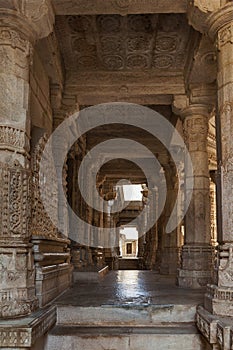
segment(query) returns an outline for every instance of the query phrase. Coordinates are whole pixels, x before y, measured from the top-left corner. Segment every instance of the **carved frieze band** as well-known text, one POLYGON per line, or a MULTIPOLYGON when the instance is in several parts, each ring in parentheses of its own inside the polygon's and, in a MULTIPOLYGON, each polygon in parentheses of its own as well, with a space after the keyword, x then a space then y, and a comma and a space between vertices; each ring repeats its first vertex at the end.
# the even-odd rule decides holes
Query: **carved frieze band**
POLYGON ((30 148, 29 139, 24 130, 21 130, 11 126, 1 125, 0 126, 0 149, 7 149, 12 151, 16 151, 19 153, 24 153, 22 154, 28 153, 30 148))
POLYGON ((17 325, 17 321, 14 327, 5 327, 7 326, 0 327, 0 347, 20 347, 18 348, 25 347, 31 347, 35 342, 39 338, 45 334, 54 324, 56 320, 56 309, 53 307, 46 311, 42 311, 41 315, 36 315, 37 323, 33 320, 31 325, 27 325, 26 327, 21 325, 17 325))
POLYGON ((110 0, 106 2, 105 0, 85 0, 87 1, 79 0, 53 0, 53 4, 55 9, 56 14, 61 15, 65 15, 73 13, 76 14, 92 14, 114 13, 118 13, 122 15, 126 15, 128 13, 159 13, 167 11, 171 13, 185 13, 187 9, 187 2, 184 0, 177 0, 174 2, 167 0, 163 0, 163 3, 159 0, 110 0))

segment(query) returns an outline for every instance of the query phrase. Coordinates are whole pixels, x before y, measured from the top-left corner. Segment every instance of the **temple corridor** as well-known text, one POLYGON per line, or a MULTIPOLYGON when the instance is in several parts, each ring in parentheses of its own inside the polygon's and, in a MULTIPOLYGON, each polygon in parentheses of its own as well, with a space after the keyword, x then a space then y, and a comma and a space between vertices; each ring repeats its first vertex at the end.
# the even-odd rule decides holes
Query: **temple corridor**
POLYGON ((233 0, 0 0, 0 348, 22 350, 170 350, 233 350, 233 0))

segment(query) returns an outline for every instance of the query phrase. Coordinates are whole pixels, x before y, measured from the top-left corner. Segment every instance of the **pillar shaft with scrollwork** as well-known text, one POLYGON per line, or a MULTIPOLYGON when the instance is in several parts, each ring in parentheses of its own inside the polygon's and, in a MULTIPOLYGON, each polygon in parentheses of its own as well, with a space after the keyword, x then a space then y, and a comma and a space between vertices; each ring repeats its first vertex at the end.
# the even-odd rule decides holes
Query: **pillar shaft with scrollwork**
POLYGON ((30 194, 30 184, 31 174, 28 169, 29 163, 30 141, 30 120, 29 101, 30 97, 29 76, 30 63, 33 55, 33 46, 36 40, 49 34, 52 29, 54 17, 49 1, 39 0, 35 7, 35 2, 27 0, 22 8, 17 1, 8 10, 6 1, 0 7, 0 61, 1 65, 0 76, 0 186, 1 190, 0 211, 0 288, 0 317, 6 318, 27 315, 37 307, 37 300, 35 294, 34 266, 32 254, 32 245, 30 241, 30 221, 31 217, 30 194))
POLYGON ((218 114, 220 125, 220 130, 219 137, 221 144, 221 153, 218 162, 219 171, 221 175, 221 225, 219 238, 218 261, 218 268, 216 285, 209 285, 205 297, 205 308, 214 314, 228 316, 233 316, 232 300, 233 290, 233 210, 232 194, 233 172, 233 142, 232 138, 233 128, 233 75, 232 71, 233 57, 233 3, 229 2, 218 11, 212 14, 208 20, 209 32, 210 36, 217 41, 218 55, 218 114))
MULTIPOLYGON (((185 240, 183 248, 182 246, 181 267, 179 270, 178 279, 179 285, 183 287, 200 288, 211 282, 212 278, 213 249, 211 245, 210 224, 210 204, 209 181, 208 156, 207 149, 208 122, 209 114, 208 108, 204 105, 190 105, 181 112, 184 119, 184 130, 186 142, 192 161, 194 183, 192 197, 185 219, 185 240)), ((189 179, 185 176, 186 193, 191 190, 189 179)))

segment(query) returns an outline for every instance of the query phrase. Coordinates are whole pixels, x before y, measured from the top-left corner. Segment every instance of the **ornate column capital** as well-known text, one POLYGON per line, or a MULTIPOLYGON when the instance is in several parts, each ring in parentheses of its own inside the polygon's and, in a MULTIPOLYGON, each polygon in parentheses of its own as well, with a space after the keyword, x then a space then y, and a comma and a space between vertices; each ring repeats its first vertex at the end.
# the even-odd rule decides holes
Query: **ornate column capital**
POLYGON ((189 22, 196 30, 202 32, 200 33, 204 33, 208 32, 208 25, 207 21, 209 16, 212 12, 216 11, 220 8, 221 4, 220 5, 220 0, 191 0, 189 3, 187 13, 188 18, 189 22))
POLYGON ((208 105, 202 104, 190 104, 187 108, 183 110, 181 115, 183 119, 185 119, 191 117, 191 118, 195 116, 204 116, 205 118, 209 118, 210 116, 210 109, 208 105))
POLYGON ((199 104, 197 99, 197 103, 192 103, 188 97, 184 95, 174 96, 173 107, 173 112, 181 117, 184 121, 187 117, 191 117, 196 115, 208 117, 208 118, 211 117, 211 112, 213 108, 213 105, 204 103, 204 98, 201 98, 199 104))
POLYGON ((33 43, 37 40, 47 36, 53 31, 53 27, 55 19, 55 16, 52 5, 50 0, 26 0, 24 1, 16 1, 12 4, 6 2, 0 6, 0 27, 9 27, 17 32, 21 32, 29 41, 33 43))
POLYGON ((210 15, 209 16, 206 22, 206 24, 208 28, 208 33, 210 37, 214 40, 218 33, 219 37, 220 45, 225 43, 223 42, 227 41, 231 41, 233 44, 233 2, 231 1, 226 4, 226 5, 222 7, 218 10, 214 12, 210 15))

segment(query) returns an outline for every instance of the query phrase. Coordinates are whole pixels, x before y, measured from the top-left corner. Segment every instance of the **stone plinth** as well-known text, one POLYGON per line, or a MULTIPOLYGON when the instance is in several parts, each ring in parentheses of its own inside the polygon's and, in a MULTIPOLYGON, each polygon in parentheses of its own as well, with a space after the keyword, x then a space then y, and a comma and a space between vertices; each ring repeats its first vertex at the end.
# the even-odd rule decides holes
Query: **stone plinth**
POLYGON ((62 293, 71 286, 72 278, 72 272, 73 268, 70 262, 70 251, 68 247, 70 241, 63 239, 58 239, 49 240, 44 238, 33 237, 32 241, 33 243, 33 247, 35 263, 35 269, 36 273, 35 278, 36 294, 39 300, 39 306, 42 307, 46 305, 62 293))
POLYGON ((56 321, 56 308, 53 306, 46 309, 40 310, 34 313, 27 317, 14 320, 14 322, 12 325, 12 321, 8 321, 4 320, 0 321, 0 347, 4 349, 14 348, 17 349, 30 349, 43 337, 45 333, 49 331, 56 321))
POLYGON ((195 288, 199 288, 203 287, 212 282, 213 278, 213 274, 212 270, 213 264, 214 250, 215 249, 207 245, 199 246, 186 245, 182 247, 182 258, 181 264, 182 268, 178 270, 178 280, 179 286, 184 287, 195 288))

